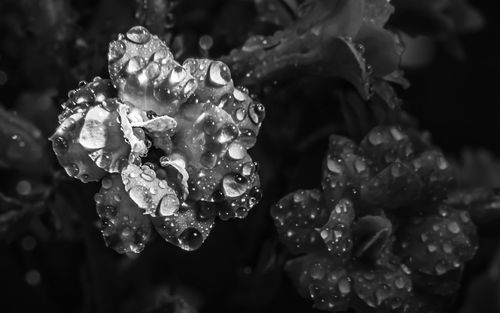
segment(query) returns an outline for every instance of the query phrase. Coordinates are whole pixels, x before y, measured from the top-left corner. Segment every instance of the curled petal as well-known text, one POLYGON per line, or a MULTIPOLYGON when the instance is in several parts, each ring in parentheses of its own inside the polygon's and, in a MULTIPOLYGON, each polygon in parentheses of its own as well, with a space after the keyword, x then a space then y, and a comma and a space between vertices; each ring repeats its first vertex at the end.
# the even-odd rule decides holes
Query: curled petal
POLYGON ((130 152, 130 146, 125 140, 124 135, 122 131, 118 113, 116 109, 116 103, 111 104, 114 100, 106 100, 103 105, 94 106, 90 108, 85 116, 83 125, 80 131, 78 141, 83 148, 87 150, 90 157, 98 166, 108 172, 113 173, 119 172, 127 162, 130 152))
POLYGON ((121 173, 122 180, 126 191, 131 199, 147 214, 154 216, 158 214, 163 215, 170 215, 177 211, 179 207, 179 200, 177 195, 174 190, 168 185, 167 181, 156 178, 156 172, 147 166, 144 165, 140 167, 130 163, 121 173))
POLYGON ((133 109, 126 105, 118 105, 118 113, 120 117, 121 130, 125 139, 131 147, 131 154, 134 156, 144 156, 148 150, 146 146, 144 133, 136 129, 134 130, 130 121, 129 112, 133 109))
POLYGON ((101 231, 107 246, 113 249, 119 253, 138 253, 142 251, 151 237, 152 226, 148 216, 143 214, 143 210, 130 198, 123 185, 120 175, 116 174, 111 174, 102 179, 102 183, 101 190, 96 194, 95 199, 97 206, 97 211, 101 220, 101 231))
POLYGON ((84 121, 84 113, 75 113, 64 120, 50 139, 52 142, 54 151, 57 157, 59 162, 64 168, 69 176, 76 178, 83 182, 98 181, 107 173, 97 165, 90 157, 87 150, 78 142, 78 135, 84 121))
POLYGON ((383 252, 383 251, 390 243, 390 237, 392 234, 392 224, 389 219, 381 216, 363 216, 355 222, 353 227, 354 239, 356 245, 354 248, 356 257, 361 258, 359 257, 365 256, 372 260, 377 260, 383 252))

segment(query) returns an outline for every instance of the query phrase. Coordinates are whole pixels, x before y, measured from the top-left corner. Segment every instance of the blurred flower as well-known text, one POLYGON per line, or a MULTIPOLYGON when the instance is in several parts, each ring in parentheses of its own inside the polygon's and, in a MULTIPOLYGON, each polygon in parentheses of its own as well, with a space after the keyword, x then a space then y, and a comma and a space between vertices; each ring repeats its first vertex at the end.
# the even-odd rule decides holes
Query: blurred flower
MULTIPOLYGON (((236 49, 223 59, 243 80, 246 85, 275 79, 281 75, 297 68, 306 69, 315 73, 343 79, 353 84, 365 99, 370 98, 373 91, 382 93, 391 88, 386 82, 390 81, 407 86, 407 82, 398 68, 403 49, 396 35, 383 27, 394 10, 389 1, 383 0, 328 1, 320 0, 309 0, 298 6, 289 5, 286 9, 275 8, 279 3, 273 3, 274 12, 279 15, 276 20, 264 15, 266 21, 275 21, 282 28, 270 36, 251 36, 240 49, 236 49), (283 18, 284 11, 292 11, 293 15, 287 19, 283 18)), ((257 2, 259 8, 265 4, 257 2)), ((393 107, 396 103, 388 103, 393 107)))
POLYGON ((306 255, 289 261, 286 269, 302 295, 312 299, 316 308, 336 312, 351 307, 360 312, 366 312, 373 308, 381 312, 433 312, 445 304, 457 289, 464 264, 474 256, 477 247, 476 230, 467 212, 453 207, 443 202, 454 182, 453 169, 441 153, 430 145, 426 137, 414 131, 394 126, 380 126, 371 130, 359 145, 346 138, 334 135, 330 136, 330 146, 324 162, 322 190, 299 190, 284 197, 271 210, 281 240, 292 252, 306 255))

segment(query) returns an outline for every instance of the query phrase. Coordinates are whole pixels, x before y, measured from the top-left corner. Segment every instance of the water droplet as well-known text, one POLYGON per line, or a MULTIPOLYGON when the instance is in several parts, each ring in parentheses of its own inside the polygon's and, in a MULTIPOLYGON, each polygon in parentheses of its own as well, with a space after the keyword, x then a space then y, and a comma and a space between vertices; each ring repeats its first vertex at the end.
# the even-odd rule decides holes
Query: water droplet
POLYGON ((126 49, 126 47, 124 43, 120 41, 114 41, 109 44, 108 58, 109 62, 114 62, 122 58, 125 53, 126 49))
POLYGON ((365 162, 364 160, 360 158, 356 158, 355 163, 354 161, 354 166, 357 172, 360 173, 364 172, 365 171, 367 167, 365 162))
POLYGON ((235 113, 236 119, 237 121, 241 121, 245 118, 246 112, 247 111, 243 108, 238 108, 235 113))
POLYGON ((144 187, 140 185, 134 185, 129 191, 129 195, 132 200, 141 208, 145 209, 149 209, 152 204, 152 200, 148 190, 144 187))
POLYGON ((228 197, 233 198, 238 197, 242 195, 246 192, 248 188, 247 179, 242 176, 238 174, 229 174, 224 176, 222 182, 222 187, 224 194, 228 197))
POLYGON ((89 89, 87 88, 83 88, 85 89, 78 89, 73 95, 73 100, 75 104, 82 106, 80 105, 88 104, 94 101, 94 96, 93 92, 89 89))
POLYGON ((448 222, 447 229, 453 234, 458 234, 460 231, 460 227, 457 222, 453 221, 449 223, 448 222))
POLYGON ((79 174, 79 168, 77 164, 73 163, 66 167, 65 168, 65 169, 69 176, 75 177, 76 176, 79 174))
POLYGON ((342 295, 346 295, 351 292, 351 284, 348 277, 343 277, 339 280, 338 284, 338 288, 340 292, 342 295))
POLYGON ((220 130, 217 137, 217 141, 222 144, 227 143, 233 140, 237 137, 238 137, 238 129, 236 125, 232 123, 228 123, 224 125, 223 126, 220 130))
POLYGON ((406 281, 404 277, 401 276, 397 278, 394 282, 395 286, 399 289, 403 289, 406 285, 406 281))
POLYGON ((22 196, 26 196, 30 194, 32 190, 32 186, 30 182, 26 180, 20 180, 16 185, 16 190, 18 194, 22 196))
POLYGON ((213 135, 217 132, 218 128, 217 129, 217 124, 213 117, 209 116, 204 120, 203 124, 203 128, 204 132, 208 135, 213 135))
POLYGON ((215 153, 208 151, 207 151, 201 155, 200 158, 200 163, 207 168, 212 168, 216 165, 217 161, 217 156, 215 153))
POLYGON ((154 62, 150 62, 145 69, 145 73, 146 77, 150 80, 154 79, 159 76, 161 72, 161 68, 159 64, 153 61, 154 62))
POLYGON ((180 205, 179 200, 174 194, 166 194, 162 199, 160 203, 159 212, 160 216, 170 216, 174 214, 174 213, 178 211, 180 205))
POLYGON ((108 189, 112 187, 112 180, 110 178, 106 177, 107 178, 103 178, 101 184, 102 182, 102 188, 104 189, 108 189))
POLYGON ((435 267, 435 271, 437 275, 442 275, 447 272, 447 269, 444 264, 438 263, 435 267))
POLYGON ((448 168, 448 163, 444 158, 440 156, 440 157, 437 158, 437 163, 438 167, 440 170, 444 170, 448 168))
POLYGON ((68 144, 66 140, 62 137, 58 137, 53 140, 53 149, 56 155, 60 156, 64 154, 68 151, 68 144))
POLYGON ((230 144, 227 151, 229 157, 234 160, 240 160, 244 158, 246 154, 246 150, 245 149, 240 143, 234 142, 230 144))
POLYGON ((253 208, 262 198, 262 192, 260 188, 256 186, 255 186, 251 188, 249 192, 248 204, 249 208, 253 208))
POLYGON ((211 83, 217 86, 224 86, 229 83, 231 79, 231 75, 229 69, 227 65, 219 61, 213 61, 210 66, 208 76, 211 83))
POLYGON ((429 244, 427 247, 427 249, 430 253, 434 253, 437 249, 437 246, 433 244, 429 244))
POLYGON ((126 72, 130 74, 136 73, 144 67, 144 59, 138 56, 131 58, 127 63, 126 68, 126 72))
POLYGON ((175 66, 170 72, 168 78, 170 84, 175 85, 179 83, 184 80, 187 76, 187 72, 186 71, 183 67, 179 66, 175 66))
POLYGON ((445 253, 449 253, 448 254, 453 252, 453 249, 451 245, 447 243, 443 244, 442 248, 445 253))
POLYGON ((391 134, 396 141, 399 141, 405 138, 405 136, 398 128, 392 127, 390 129, 391 134))
POLYGON ((189 79, 184 86, 182 90, 183 97, 187 97, 191 95, 194 91, 196 89, 197 85, 196 81, 193 79, 189 79))
POLYGON ((235 88, 233 92, 233 95, 234 99, 240 102, 242 102, 246 99, 245 94, 241 91, 239 89, 235 88))
POLYGON ((255 132, 250 129, 241 129, 240 142, 246 146, 247 147, 251 147, 254 145, 255 145, 257 137, 255 133, 255 132))
POLYGON ((265 114, 265 110, 264 106, 260 103, 251 103, 249 106, 248 110, 248 114, 252 122, 257 125, 263 121, 265 114))
POLYGON ((327 167, 329 170, 330 171, 336 174, 340 174, 342 173, 342 169, 341 164, 342 160, 340 159, 335 159, 328 157, 327 160, 327 167))
POLYGON ((114 206, 108 205, 104 205, 106 206, 99 206, 97 207, 97 211, 100 217, 103 218, 110 219, 116 216, 117 212, 117 208, 114 206))
POLYGON ((393 177, 397 178, 403 175, 403 166, 399 163, 395 163, 391 168, 391 173, 393 177))
POLYGON ((242 169, 241 171, 242 175, 247 177, 253 175, 253 174, 255 170, 255 164, 252 162, 246 162, 248 163, 243 164, 242 169))
POLYGON ((319 280, 323 279, 323 278, 325 275, 325 270, 322 265, 323 264, 316 263, 311 265, 309 272, 312 279, 319 280))
POLYGON ((161 64, 166 64, 172 57, 171 53, 165 48, 166 49, 160 49, 160 50, 155 52, 152 57, 153 61, 157 62, 161 64))
POLYGON ((231 106, 234 102, 234 99, 232 95, 230 94, 225 94, 220 97, 218 105, 219 108, 227 108, 231 106))
POLYGON ((369 134, 368 139, 371 144, 375 146, 383 143, 384 142, 384 138, 381 132, 379 131, 374 131, 369 134))
POLYGON ((204 35, 200 37, 198 43, 201 49, 204 50, 210 50, 213 45, 213 40, 211 36, 209 35, 204 35))
POLYGON ((31 286, 35 286, 39 284, 41 280, 41 276, 38 270, 30 270, 26 273, 25 278, 27 283, 31 286))
POLYGON ((126 34, 127 39, 135 43, 139 44, 143 44, 149 41, 151 36, 151 35, 147 29, 141 26, 133 26, 126 34))
POLYGON ((180 234, 179 238, 179 242, 184 250, 193 250, 197 249, 202 245, 203 241, 203 237, 201 233, 197 229, 193 228, 187 228, 180 234))

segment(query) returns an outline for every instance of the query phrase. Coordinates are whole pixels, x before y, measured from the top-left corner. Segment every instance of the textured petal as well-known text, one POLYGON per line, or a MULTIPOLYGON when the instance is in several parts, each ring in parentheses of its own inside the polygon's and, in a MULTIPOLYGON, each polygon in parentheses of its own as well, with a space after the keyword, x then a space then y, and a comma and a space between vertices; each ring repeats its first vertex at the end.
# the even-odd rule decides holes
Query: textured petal
POLYGON ((337 260, 333 260, 329 257, 311 254, 294 259, 288 262, 285 269, 296 286, 302 296, 313 300, 315 308, 335 312, 341 312, 347 310, 353 297, 353 282, 349 276, 345 267, 337 260))
POLYGON ((351 201, 346 199, 341 199, 335 206, 331 212, 327 223, 317 230, 319 232, 322 239, 324 241, 329 252, 336 257, 344 259, 349 259, 353 243, 351 227, 355 217, 353 205, 351 201))
POLYGON ((425 274, 441 276, 450 271, 462 268, 465 262, 473 258, 477 248, 477 241, 475 228, 470 219, 469 215, 464 211, 455 210, 445 206, 441 206, 438 213, 424 217, 415 217, 410 224, 400 228, 398 236, 399 245, 404 262, 411 268, 425 274))
POLYGON ((152 226, 148 216, 143 214, 143 210, 138 207, 125 190, 120 175, 116 174, 112 174, 105 177, 102 181, 101 190, 96 194, 95 199, 97 206, 97 211, 101 220, 101 230, 107 246, 120 253, 137 253, 141 252, 151 237, 152 226))
POLYGON ((411 300, 413 287, 411 278, 406 268, 402 267, 397 264, 389 264, 369 269, 363 267, 355 268, 351 273, 353 284, 353 288, 358 297, 369 307, 376 309, 379 312, 407 312, 410 308, 408 302, 411 300))
POLYGON ((174 190, 169 186, 167 181, 158 179, 154 170, 145 165, 140 167, 130 163, 121 173, 121 175, 125 189, 131 199, 142 209, 148 214, 152 216, 161 215, 171 215, 179 209, 179 200, 177 195, 174 190))
POLYGON ((68 175, 78 179, 85 183, 91 181, 97 181, 103 177, 106 173, 103 169, 99 168, 96 164, 90 157, 87 150, 82 147, 78 140, 78 135, 84 121, 84 113, 75 113, 64 120, 50 139, 52 142, 54 151, 57 157, 59 162, 64 168, 68 175))
POLYGON ((371 173, 371 163, 362 153, 354 142, 344 137, 332 135, 329 140, 329 148, 323 164, 323 173, 322 186, 325 192, 325 198, 332 207, 342 198, 346 196, 353 196, 359 192, 360 185, 370 177, 371 173))
POLYGON ((167 216, 158 216, 153 218, 152 220, 159 234, 167 241, 185 250, 190 251, 198 249, 201 246, 208 236, 214 223, 214 216, 208 216, 200 215, 200 208, 184 203, 174 214, 167 216))
POLYGON ((316 229, 323 226, 327 222, 330 213, 323 204, 321 192, 317 190, 300 190, 283 197, 277 204, 271 208, 271 214, 273 218, 281 240, 293 252, 297 253, 317 250, 325 246, 324 242, 320 234, 316 229))

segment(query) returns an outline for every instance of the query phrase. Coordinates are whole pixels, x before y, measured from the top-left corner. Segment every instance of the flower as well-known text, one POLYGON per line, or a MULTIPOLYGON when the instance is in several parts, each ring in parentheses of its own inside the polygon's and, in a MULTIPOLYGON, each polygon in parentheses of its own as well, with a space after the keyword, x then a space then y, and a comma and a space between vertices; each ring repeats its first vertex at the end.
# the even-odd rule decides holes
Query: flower
POLYGON ((316 308, 335 312, 342 311, 350 307, 360 312, 369 311, 371 307, 383 312, 409 312, 432 311, 444 305, 445 301, 427 301, 431 298, 450 296, 456 291, 464 264, 473 257, 477 248, 476 230, 467 211, 455 208, 444 202, 448 191, 454 184, 453 169, 441 152, 432 147, 425 136, 414 131, 396 126, 380 126, 372 129, 358 145, 345 137, 332 135, 323 166, 322 190, 299 190, 284 197, 270 210, 281 240, 293 253, 304 255, 289 261, 287 269, 301 294, 312 299, 316 308))
POLYGON ((221 62, 204 59, 187 59, 182 65, 176 61, 166 44, 142 26, 136 26, 110 43, 108 55, 110 80, 97 77, 91 83, 82 82, 79 88, 69 93, 69 101, 64 103, 59 126, 51 140, 59 161, 69 175, 84 182, 101 181, 101 190, 95 197, 106 244, 121 253, 140 252, 151 238, 153 228, 167 241, 186 250, 198 249, 209 234, 215 219, 244 218, 261 197, 257 169, 247 150, 254 145, 265 114, 264 106, 250 96, 245 88, 234 87, 228 66, 221 62))

